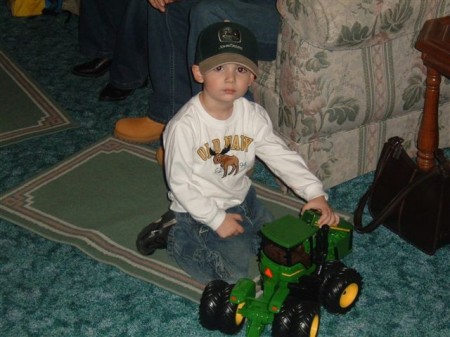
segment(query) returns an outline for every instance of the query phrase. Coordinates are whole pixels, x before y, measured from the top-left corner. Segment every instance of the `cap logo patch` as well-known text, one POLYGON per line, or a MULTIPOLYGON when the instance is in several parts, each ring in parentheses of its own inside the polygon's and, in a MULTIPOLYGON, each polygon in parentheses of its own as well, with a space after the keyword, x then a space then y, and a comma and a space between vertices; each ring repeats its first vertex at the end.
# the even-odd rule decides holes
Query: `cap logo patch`
POLYGON ((241 34, 239 29, 231 27, 224 27, 218 31, 218 37, 220 42, 232 42, 241 43, 241 34))

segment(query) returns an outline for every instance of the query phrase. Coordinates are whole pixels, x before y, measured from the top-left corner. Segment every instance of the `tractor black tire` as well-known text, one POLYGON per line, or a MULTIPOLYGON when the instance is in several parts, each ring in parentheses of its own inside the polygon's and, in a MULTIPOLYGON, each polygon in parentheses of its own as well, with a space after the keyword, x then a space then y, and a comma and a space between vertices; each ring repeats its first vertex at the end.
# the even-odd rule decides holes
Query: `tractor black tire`
POLYGON ((320 307, 319 303, 308 301, 300 301, 292 297, 286 300, 278 314, 276 314, 272 325, 272 337, 317 337, 320 324, 320 307))
POLYGON ((291 337, 317 337, 319 331, 320 321, 320 307, 319 303, 302 301, 298 306, 297 304, 296 317, 297 317, 294 321, 292 326, 291 337))
POLYGON ((245 322, 245 319, 242 315, 238 314, 239 305, 231 302, 229 298, 234 285, 227 285, 224 290, 224 297, 227 299, 223 302, 220 310, 221 314, 219 322, 219 329, 222 333, 226 334, 231 335, 237 334, 242 328, 245 322))
POLYGON ((298 302, 298 300, 294 300, 292 297, 288 297, 283 304, 279 312, 274 316, 274 320, 272 324, 272 337, 288 337, 293 323, 295 311, 295 306, 298 302))
POLYGON ((331 260, 333 261, 328 261, 323 264, 321 270, 320 276, 322 281, 322 285, 326 284, 326 283, 341 271, 347 267, 340 261, 338 260, 331 260))
POLYGON ((362 277, 356 270, 344 267, 325 282, 322 285, 320 292, 320 299, 323 306, 328 312, 336 314, 344 314, 353 308, 359 298, 362 287, 362 277))
POLYGON ((205 328, 209 330, 217 330, 219 327, 219 323, 221 319, 221 312, 223 304, 227 299, 225 296, 224 292, 228 285, 229 284, 222 280, 213 280, 207 284, 203 292, 200 300, 199 311, 199 320, 201 325, 205 328))

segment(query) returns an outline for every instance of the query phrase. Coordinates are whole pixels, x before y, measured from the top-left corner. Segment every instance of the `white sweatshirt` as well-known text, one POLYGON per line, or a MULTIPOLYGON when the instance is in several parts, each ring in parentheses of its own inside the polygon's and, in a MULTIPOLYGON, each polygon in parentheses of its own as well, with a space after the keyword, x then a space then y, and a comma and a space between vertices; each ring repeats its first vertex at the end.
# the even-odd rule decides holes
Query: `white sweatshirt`
POLYGON ((167 125, 163 135, 165 154, 165 170, 169 188, 170 209, 177 212, 188 212, 195 219, 215 230, 220 226, 225 217, 225 210, 243 202, 251 185, 251 181, 245 173, 254 166, 255 156, 259 157, 264 163, 298 195, 308 201, 322 195, 326 196, 321 182, 308 169, 304 161, 298 153, 290 150, 280 137, 274 134, 271 121, 266 111, 259 105, 242 98, 235 101, 232 116, 226 120, 217 120, 206 112, 202 106, 197 94, 179 110, 167 125), (229 150, 225 155, 219 154, 229 146, 229 150))

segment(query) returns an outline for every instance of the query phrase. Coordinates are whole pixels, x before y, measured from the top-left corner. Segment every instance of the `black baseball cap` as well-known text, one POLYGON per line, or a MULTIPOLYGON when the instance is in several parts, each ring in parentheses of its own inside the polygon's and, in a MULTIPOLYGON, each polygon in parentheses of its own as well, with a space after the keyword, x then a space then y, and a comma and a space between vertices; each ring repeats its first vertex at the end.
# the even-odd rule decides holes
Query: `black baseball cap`
POLYGON ((198 38, 195 60, 195 64, 199 66, 201 72, 203 73, 212 69, 222 64, 231 63, 235 63, 243 66, 247 68, 256 76, 258 73, 257 59, 258 49, 258 45, 255 37, 250 30, 239 24, 225 21, 212 24, 204 29, 200 34, 198 38))

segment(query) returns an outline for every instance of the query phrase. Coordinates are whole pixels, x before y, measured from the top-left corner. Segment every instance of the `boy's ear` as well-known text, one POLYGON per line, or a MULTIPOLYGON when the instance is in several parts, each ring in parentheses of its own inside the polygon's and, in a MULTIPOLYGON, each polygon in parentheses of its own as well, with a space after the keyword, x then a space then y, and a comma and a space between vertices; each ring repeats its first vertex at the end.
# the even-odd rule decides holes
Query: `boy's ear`
POLYGON ((192 67, 192 71, 194 79, 199 83, 203 83, 204 81, 203 76, 198 65, 193 65, 192 67))
POLYGON ((250 87, 254 82, 256 80, 256 76, 252 73, 251 74, 249 84, 250 87))

